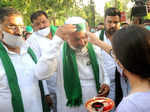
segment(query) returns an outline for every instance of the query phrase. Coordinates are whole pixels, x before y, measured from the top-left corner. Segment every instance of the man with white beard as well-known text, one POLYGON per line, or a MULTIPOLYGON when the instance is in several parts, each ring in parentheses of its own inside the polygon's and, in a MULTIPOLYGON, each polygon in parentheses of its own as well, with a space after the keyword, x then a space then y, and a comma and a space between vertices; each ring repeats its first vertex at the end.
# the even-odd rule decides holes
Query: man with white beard
POLYGON ((87 111, 84 105, 86 101, 95 96, 107 96, 109 92, 109 78, 103 68, 103 61, 100 54, 99 55, 100 50, 101 49, 97 47, 88 42, 88 38, 86 28, 86 22, 83 18, 79 17, 69 17, 65 22, 65 24, 71 24, 76 26, 76 31, 68 35, 68 40, 64 42, 63 46, 61 46, 61 49, 57 60, 58 64, 57 69, 57 109, 58 112, 85 112, 87 111))

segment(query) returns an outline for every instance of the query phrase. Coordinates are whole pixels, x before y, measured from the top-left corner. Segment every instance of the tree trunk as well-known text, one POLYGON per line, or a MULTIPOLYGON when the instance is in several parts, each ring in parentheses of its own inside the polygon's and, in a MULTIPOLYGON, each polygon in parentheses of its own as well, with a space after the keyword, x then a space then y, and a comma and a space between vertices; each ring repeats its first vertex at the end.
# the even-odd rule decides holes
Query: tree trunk
POLYGON ((94 1, 92 0, 90 0, 90 4, 92 13, 91 22, 92 24, 91 25, 93 29, 95 26, 95 8, 94 1))

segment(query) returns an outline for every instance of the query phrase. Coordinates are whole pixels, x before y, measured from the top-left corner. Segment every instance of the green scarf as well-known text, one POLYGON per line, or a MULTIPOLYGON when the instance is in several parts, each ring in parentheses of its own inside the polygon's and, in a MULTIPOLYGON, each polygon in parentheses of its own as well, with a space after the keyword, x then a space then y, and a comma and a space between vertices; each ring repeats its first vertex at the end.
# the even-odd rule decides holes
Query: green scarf
MULTIPOLYGON (((5 70, 8 81, 9 87, 11 92, 12 98, 11 96, 12 100, 13 112, 24 112, 24 108, 22 98, 21 93, 18 82, 16 72, 10 58, 9 57, 7 52, 3 46, 1 42, 0 43, 0 57, 2 61, 3 67, 4 65, 4 70, 5 70)), ((28 50, 28 52, 36 64, 37 60, 36 57, 34 53, 30 47, 28 50)), ((49 112, 48 108, 45 108, 46 104, 44 104, 43 103, 44 102, 46 103, 45 99, 43 100, 42 100, 43 108, 43 112, 49 112)), ((41 81, 39 83, 41 91, 41 95, 45 94, 44 93, 41 81)))
MULTIPOLYGON (((75 51, 71 49, 67 43, 66 41, 63 46, 63 71, 64 83, 64 87, 68 102, 67 100, 67 106, 71 106, 69 107, 75 106, 79 106, 83 103, 82 100, 82 92, 79 76, 77 64, 76 59, 75 51)), ((96 56, 95 52, 91 43, 88 43, 87 47, 90 60, 90 61, 92 65, 93 72, 95 80, 97 92, 98 92, 100 87, 99 78, 99 67, 96 56)))
MULTIPOLYGON (((39 81, 39 85, 41 94, 42 102, 43 112, 50 112, 50 108, 48 106, 48 104, 47 104, 45 95, 43 86, 42 81, 39 81)), ((28 51, 28 52, 31 57, 36 64, 37 62, 37 58, 35 54, 31 48, 29 46, 28 51)))
POLYGON ((104 36, 105 30, 101 30, 101 33, 99 35, 99 39, 103 41, 104 41, 104 36))
POLYGON ((58 28, 56 26, 52 25, 50 27, 50 31, 52 35, 52 38, 54 36, 56 31, 58 28))

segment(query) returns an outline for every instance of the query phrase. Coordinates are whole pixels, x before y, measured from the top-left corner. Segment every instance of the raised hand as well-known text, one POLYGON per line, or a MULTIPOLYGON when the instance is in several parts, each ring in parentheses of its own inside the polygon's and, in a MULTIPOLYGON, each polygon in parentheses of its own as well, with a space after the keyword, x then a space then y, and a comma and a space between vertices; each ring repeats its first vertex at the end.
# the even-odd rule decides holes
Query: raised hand
POLYGON ((67 39, 68 41, 68 38, 71 33, 76 31, 76 26, 71 24, 65 24, 61 26, 57 29, 57 30, 55 34, 61 38, 66 41, 67 39))

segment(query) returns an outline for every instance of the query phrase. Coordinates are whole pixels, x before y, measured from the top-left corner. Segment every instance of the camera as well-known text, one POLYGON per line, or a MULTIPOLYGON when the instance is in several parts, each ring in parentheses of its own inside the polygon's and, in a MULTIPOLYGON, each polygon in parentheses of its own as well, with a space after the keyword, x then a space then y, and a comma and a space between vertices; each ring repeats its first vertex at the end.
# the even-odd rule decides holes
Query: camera
POLYGON ((147 16, 148 10, 148 6, 147 8, 146 2, 149 0, 131 0, 132 2, 136 2, 135 3, 131 11, 131 16, 136 17, 140 17, 147 16))

